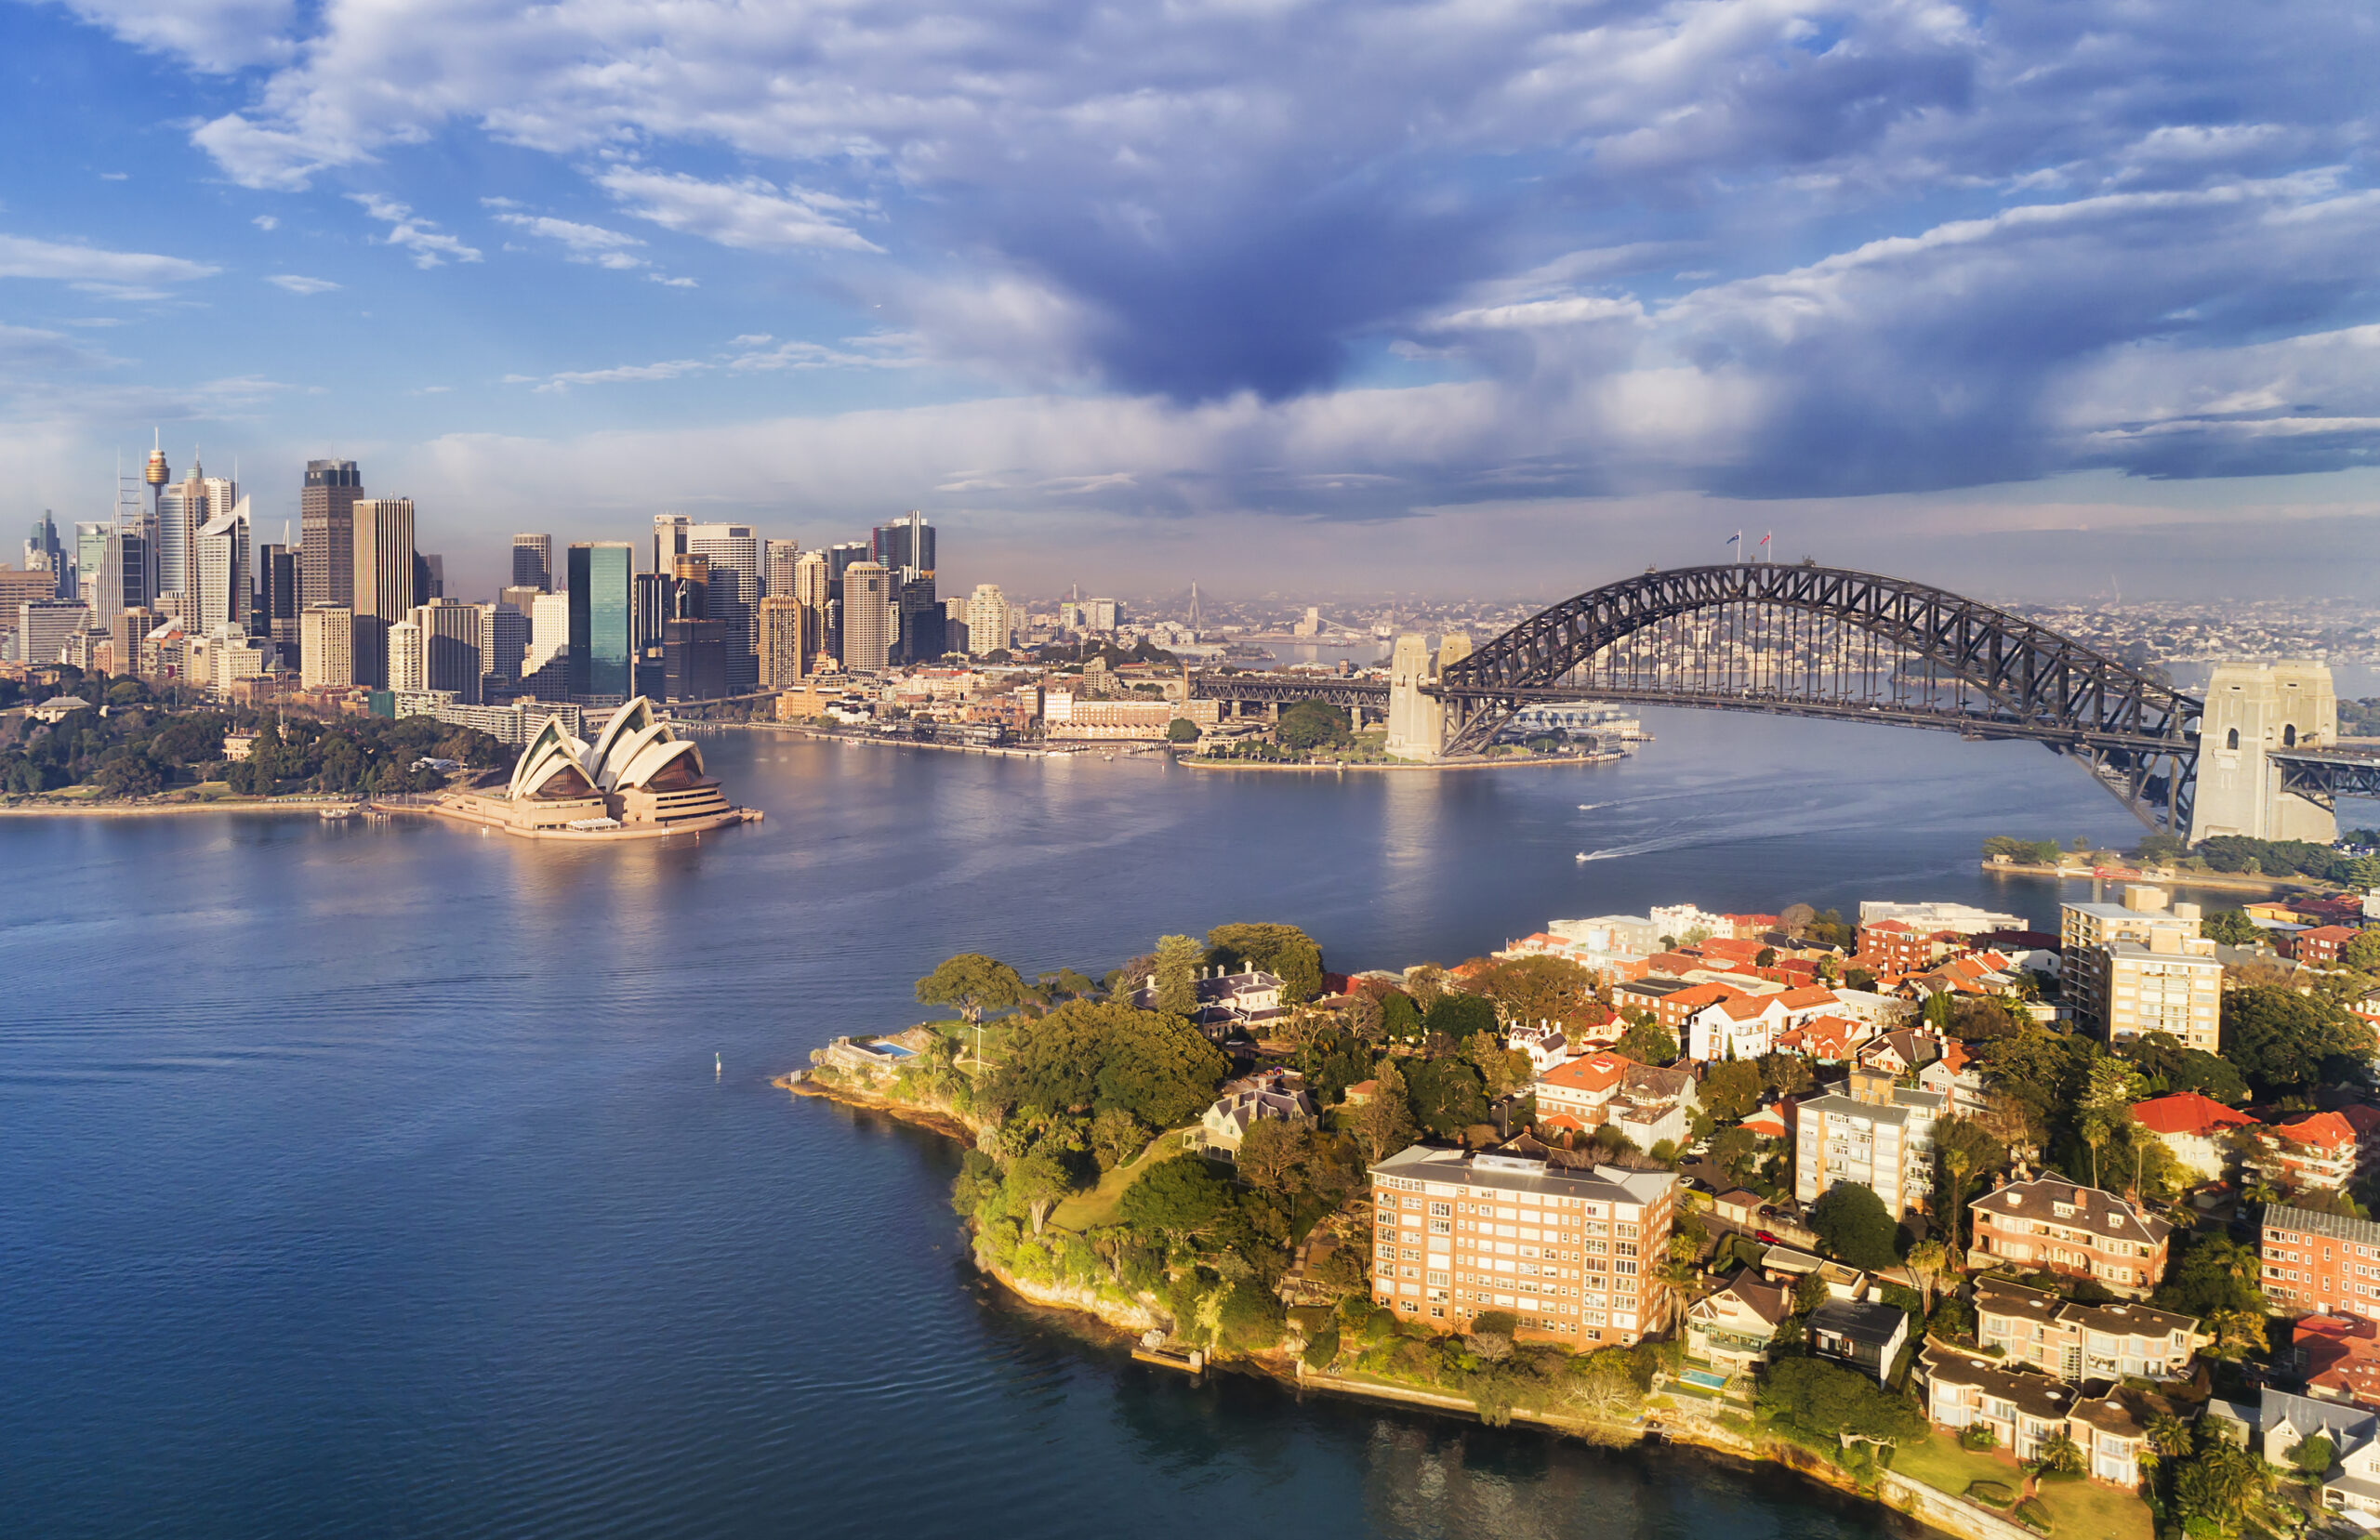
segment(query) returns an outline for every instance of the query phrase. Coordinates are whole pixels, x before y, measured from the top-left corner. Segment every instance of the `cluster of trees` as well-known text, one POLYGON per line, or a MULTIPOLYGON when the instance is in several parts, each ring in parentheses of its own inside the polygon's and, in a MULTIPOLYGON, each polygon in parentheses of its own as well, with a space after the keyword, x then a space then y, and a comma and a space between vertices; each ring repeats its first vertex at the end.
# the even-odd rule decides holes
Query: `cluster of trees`
POLYGON ((1676 1342, 1608 1348, 1580 1355, 1559 1347, 1516 1342, 1517 1319, 1511 1311, 1484 1311, 1474 1318, 1469 1336, 1435 1334, 1423 1323, 1400 1319, 1359 1294, 1350 1294, 1331 1311, 1302 1310, 1289 1313, 1309 1368, 1380 1376, 1470 1399, 1485 1422, 1501 1427, 1516 1409, 1622 1424, 1635 1417, 1659 1369, 1676 1366, 1682 1346, 1676 1342))
POLYGON ((265 717, 246 708, 172 711, 140 681, 123 678, 106 686, 104 717, 97 707, 73 712, 52 726, 26 723, 19 739, 0 750, 0 790, 21 796, 90 783, 111 796, 139 796, 219 778, 236 794, 258 795, 305 790, 399 792, 432 789, 443 783, 438 772, 414 764, 424 757, 454 759, 476 770, 510 764, 516 752, 487 734, 418 717, 394 721, 368 717, 317 721, 309 718, 265 717), (223 739, 231 731, 257 734, 256 747, 246 762, 224 760, 223 739))

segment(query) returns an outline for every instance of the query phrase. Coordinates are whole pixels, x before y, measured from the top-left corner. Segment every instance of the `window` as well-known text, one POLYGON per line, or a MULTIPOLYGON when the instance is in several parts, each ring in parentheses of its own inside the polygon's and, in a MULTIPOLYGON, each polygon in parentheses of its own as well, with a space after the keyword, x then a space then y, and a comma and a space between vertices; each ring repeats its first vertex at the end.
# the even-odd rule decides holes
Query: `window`
POLYGON ((1432 1216, 1444 1218, 1450 1216, 1452 1212, 1452 1205, 1440 1202, 1434 1202, 1429 1204, 1429 1212, 1432 1216))
POLYGON ((1429 1223, 1429 1230, 1432 1234, 1449 1234, 1452 1227, 1452 1221, 1446 1219, 1432 1219, 1429 1223))
POLYGON ((2226 749, 2235 751, 2240 748, 2240 731, 2235 726, 2227 732, 2226 749))
POLYGON ((2294 746, 2297 741, 2297 733, 2294 724, 2284 726, 2283 740, 2284 746, 2294 746))

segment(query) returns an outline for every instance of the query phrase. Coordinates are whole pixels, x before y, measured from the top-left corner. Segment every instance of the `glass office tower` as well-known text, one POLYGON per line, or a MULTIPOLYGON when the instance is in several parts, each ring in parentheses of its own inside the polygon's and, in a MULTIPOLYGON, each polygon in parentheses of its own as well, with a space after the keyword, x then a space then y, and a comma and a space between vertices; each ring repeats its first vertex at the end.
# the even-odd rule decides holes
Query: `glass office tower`
POLYGON ((634 603, 633 547, 627 542, 572 543, 567 555, 569 606, 569 691, 574 698, 627 700, 633 681, 634 603))

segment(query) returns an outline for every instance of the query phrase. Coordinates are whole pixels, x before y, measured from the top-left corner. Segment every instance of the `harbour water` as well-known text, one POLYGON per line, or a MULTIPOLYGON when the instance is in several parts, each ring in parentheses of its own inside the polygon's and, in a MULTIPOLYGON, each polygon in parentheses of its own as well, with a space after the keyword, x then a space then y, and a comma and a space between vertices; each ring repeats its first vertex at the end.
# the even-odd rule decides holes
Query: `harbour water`
POLYGON ((1550 919, 1686 900, 1726 910, 1937 897, 2054 917, 2055 887, 1976 871, 1983 836, 2132 837, 2129 818, 2077 770, 2033 747, 1802 721, 1651 713, 1656 743, 1620 766, 1342 778, 1194 772, 1137 759, 1015 760, 730 733, 704 740, 713 768, 768 821, 694 841, 581 850, 435 824, 246 818, 0 822, 0 1531, 31 1535, 582 1534, 1871 1536, 1889 1520, 1786 1478, 1658 1452, 1616 1456, 1529 1433, 1287 1394, 1224 1375, 1194 1386, 985 1289, 970 1271, 944 1194, 957 1154, 935 1138, 768 1087, 831 1034, 914 1020, 909 983, 947 952, 984 949, 1030 969, 1103 970, 1168 933, 1253 917, 1304 924, 1338 968, 1461 960, 1550 919))

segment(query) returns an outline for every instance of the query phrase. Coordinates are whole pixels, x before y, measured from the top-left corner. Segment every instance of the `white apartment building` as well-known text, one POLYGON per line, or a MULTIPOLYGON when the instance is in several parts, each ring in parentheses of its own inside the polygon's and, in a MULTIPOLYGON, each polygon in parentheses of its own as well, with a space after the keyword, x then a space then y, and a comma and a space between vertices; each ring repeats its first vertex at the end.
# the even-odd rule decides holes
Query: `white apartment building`
POLYGON ((1930 1189, 1932 1132, 1949 1099, 1940 1093, 1897 1086, 1888 1076, 1855 1070, 1844 1088, 1800 1103, 1796 1111, 1795 1196, 1803 1204, 1812 1204, 1837 1183, 1852 1182, 1873 1191, 1892 1214, 1904 1214, 1920 1205, 1930 1189))
POLYGON ((2202 941, 2200 907, 2178 903, 2168 910, 2166 891, 2149 885, 2128 885, 2120 902, 2071 902, 2061 905, 2060 927, 2062 988, 2079 1020, 2093 1026, 2112 1028, 2111 948, 2127 942, 2169 956, 2212 958, 2212 944, 2188 945, 2202 941))
POLYGON ((1011 605, 997 584, 978 584, 965 603, 963 621, 967 627, 968 650, 971 655, 981 656, 1009 648, 1013 625, 1011 605))

